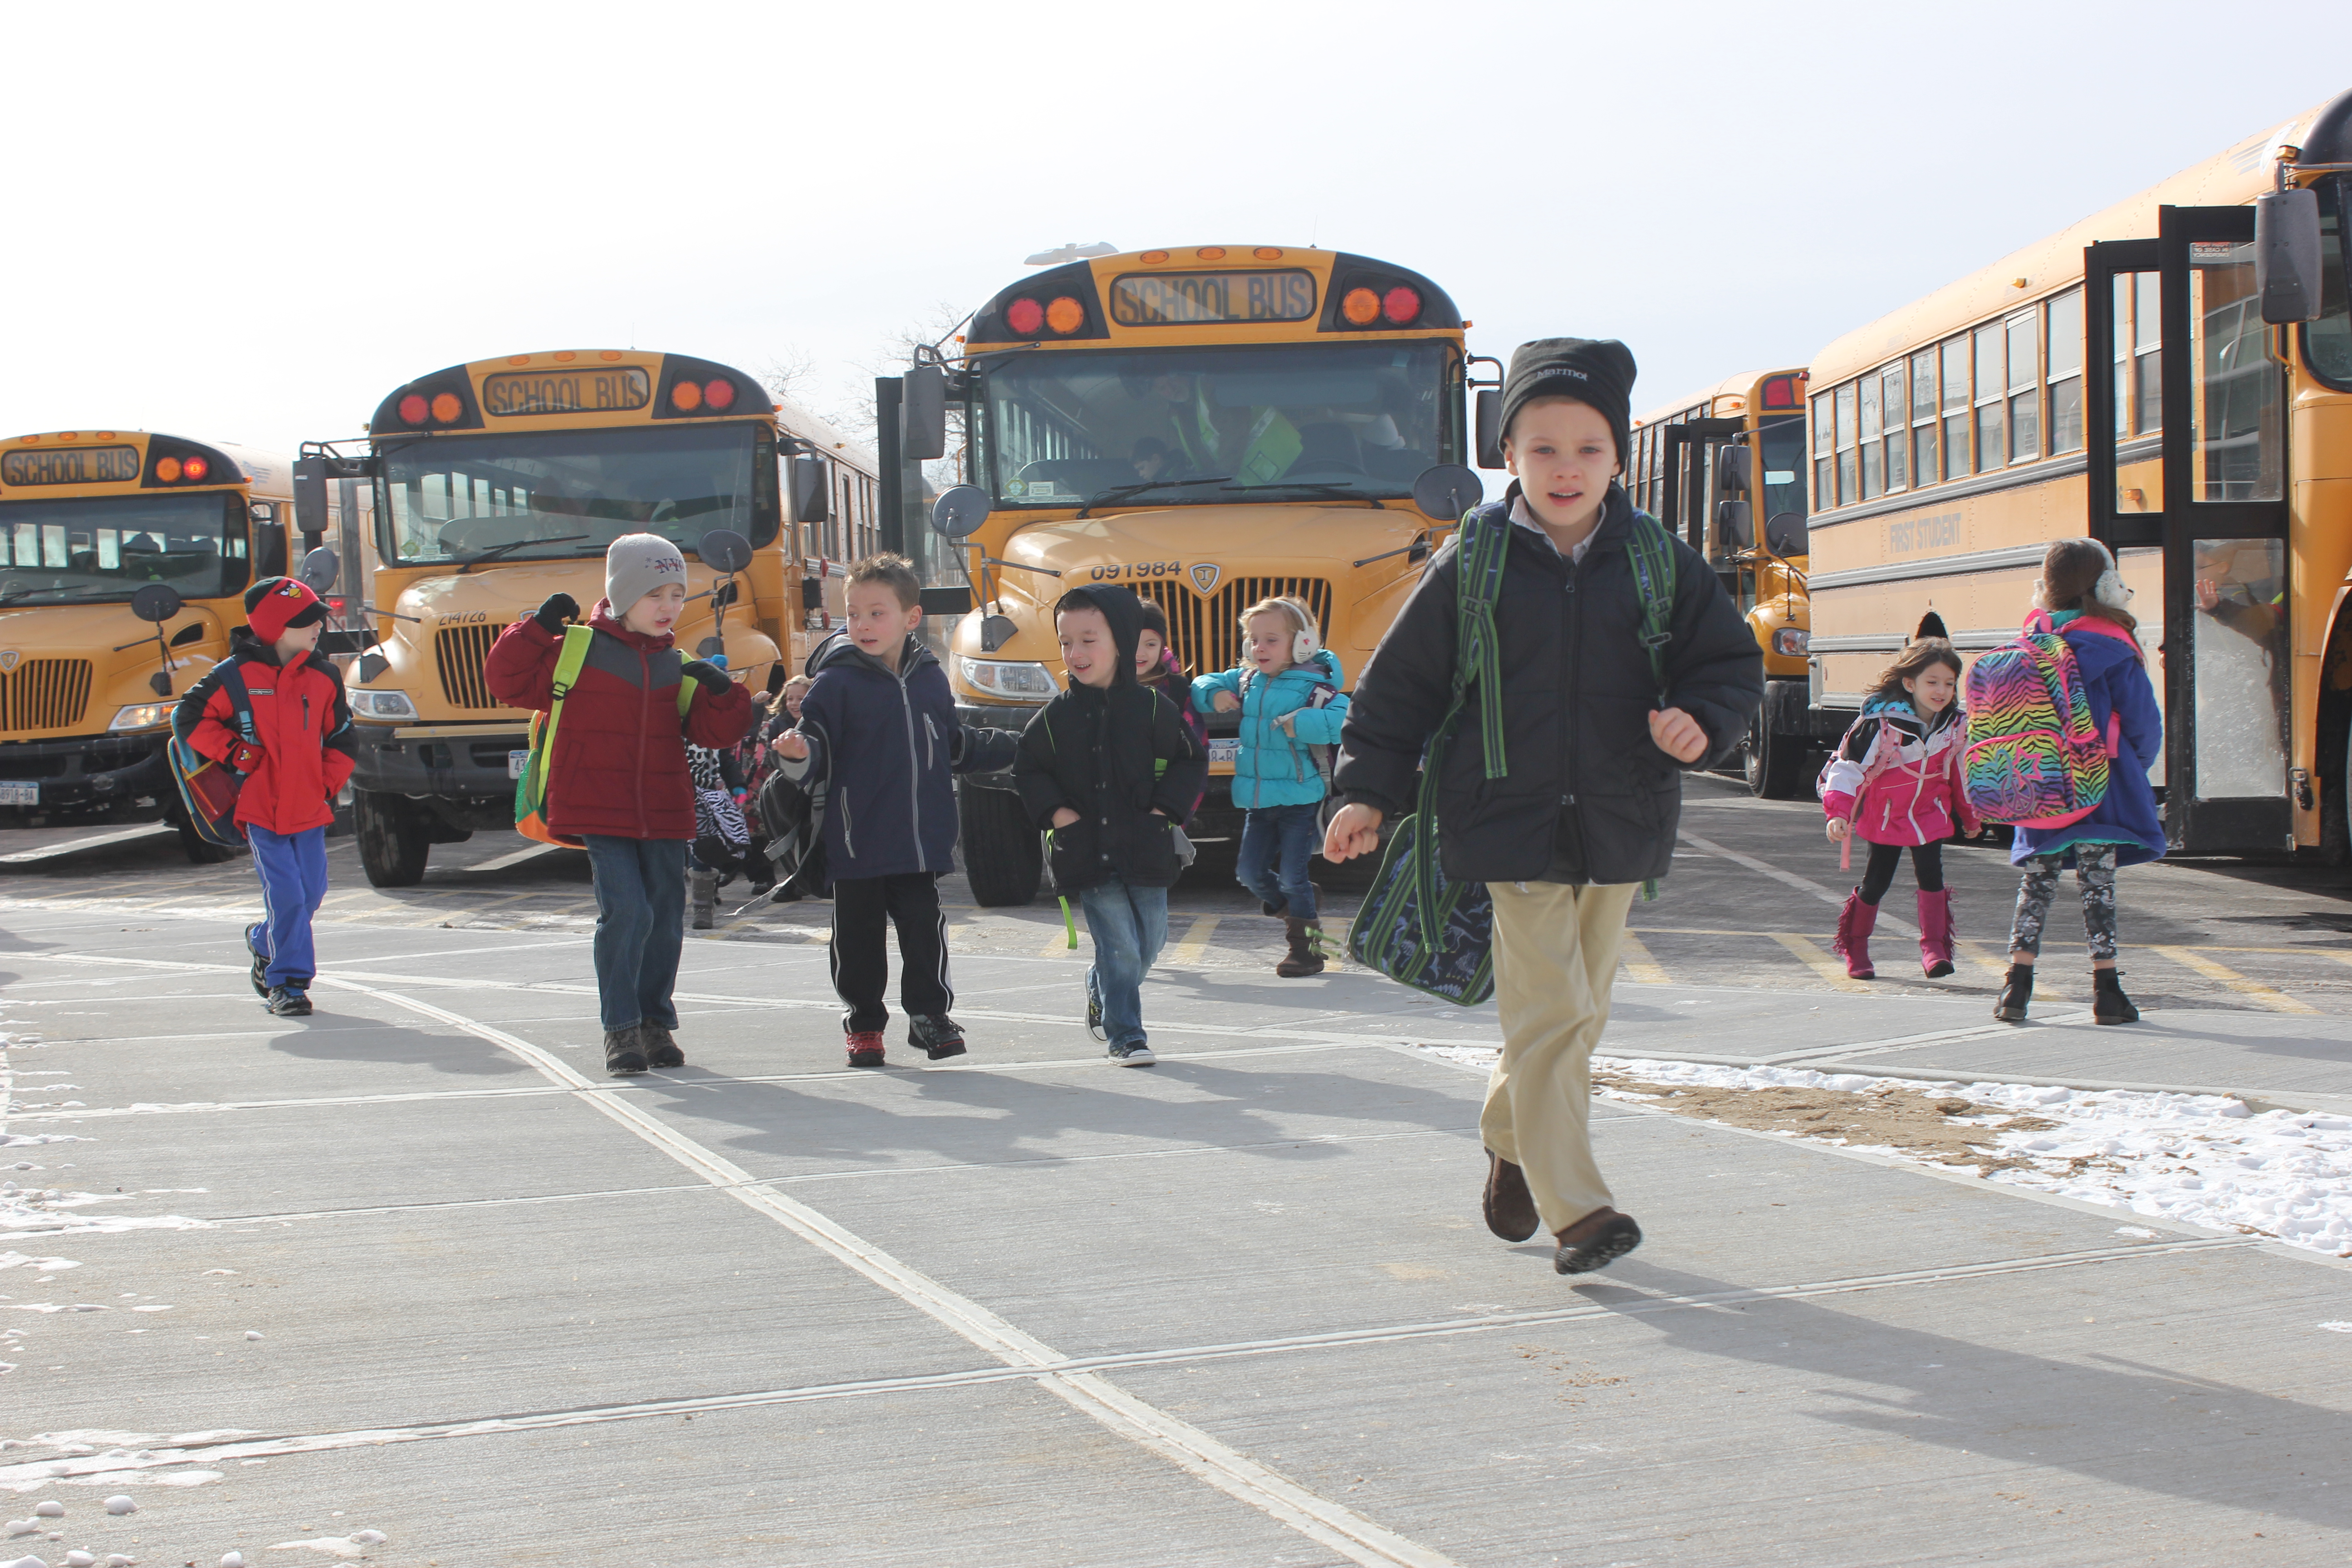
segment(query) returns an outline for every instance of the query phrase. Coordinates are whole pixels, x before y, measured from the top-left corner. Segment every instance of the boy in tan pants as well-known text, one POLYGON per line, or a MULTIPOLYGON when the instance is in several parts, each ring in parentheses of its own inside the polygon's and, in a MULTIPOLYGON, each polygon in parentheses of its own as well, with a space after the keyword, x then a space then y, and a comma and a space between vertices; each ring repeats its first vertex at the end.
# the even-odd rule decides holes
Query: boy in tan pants
MULTIPOLYGON (((1634 510, 1621 484, 1635 363, 1621 342, 1556 338, 1524 344, 1514 355, 1503 393, 1503 453, 1515 479, 1503 500, 1474 511, 1470 525, 1510 530, 1494 613, 1498 653, 1491 677, 1472 679, 1462 721, 1439 768, 1437 816, 1441 864, 1449 879, 1486 882, 1493 898, 1496 1001, 1505 1040, 1480 1119, 1489 1164, 1483 1205, 1490 1230, 1514 1243, 1546 1229, 1557 1237, 1556 1269, 1569 1275, 1600 1268, 1640 1244, 1640 1226, 1618 1209, 1592 1156, 1588 1131, 1590 1058, 1604 1027, 1626 914, 1637 887, 1670 869, 1683 769, 1714 765, 1739 744, 1762 698, 1761 654, 1740 615, 1701 555, 1634 510), (1672 556, 1672 604, 1660 660, 1643 641, 1645 594, 1630 545, 1638 535, 1672 556), (1480 738, 1486 711, 1497 711, 1507 773, 1489 780, 1480 738)), ((1324 854, 1336 862, 1377 847, 1381 824, 1414 795, 1414 773, 1450 702, 1457 658, 1458 534, 1433 560, 1363 673, 1346 721, 1335 783, 1347 801, 1328 831, 1324 854)))

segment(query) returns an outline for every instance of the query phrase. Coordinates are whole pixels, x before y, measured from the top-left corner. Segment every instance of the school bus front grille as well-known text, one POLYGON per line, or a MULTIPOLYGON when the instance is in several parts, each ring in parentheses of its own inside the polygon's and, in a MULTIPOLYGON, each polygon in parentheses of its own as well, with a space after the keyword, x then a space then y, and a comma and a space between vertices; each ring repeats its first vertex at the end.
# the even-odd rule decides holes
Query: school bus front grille
POLYGON ((0 731, 28 731, 65 728, 79 723, 85 716, 91 688, 93 667, 89 660, 38 658, 23 661, 12 671, 0 675, 0 731))
POLYGON ((1204 596, 1181 578, 1135 584, 1138 592, 1159 604, 1169 620, 1171 645, 1189 673, 1196 675, 1234 668, 1243 661, 1243 637, 1238 620, 1243 609, 1267 597, 1297 597, 1308 605, 1324 637, 1330 636, 1331 585, 1328 580, 1313 578, 1245 577, 1228 580, 1204 596))
POLYGON ((485 624, 443 628, 436 634, 436 655, 444 697, 451 706, 463 709, 493 709, 500 706, 488 690, 483 671, 486 658, 501 628, 485 624))

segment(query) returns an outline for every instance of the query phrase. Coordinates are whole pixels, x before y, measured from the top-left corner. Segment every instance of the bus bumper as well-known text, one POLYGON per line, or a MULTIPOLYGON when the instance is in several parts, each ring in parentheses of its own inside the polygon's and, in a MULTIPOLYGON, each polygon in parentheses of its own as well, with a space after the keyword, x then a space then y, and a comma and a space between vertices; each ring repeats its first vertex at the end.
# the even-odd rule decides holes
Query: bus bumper
POLYGON ((174 791, 164 757, 170 736, 167 731, 135 735, 79 737, 62 740, 0 743, 0 783, 37 785, 38 804, 0 804, 0 825, 20 826, 31 817, 60 813, 79 816, 102 815, 127 821, 162 817, 174 791))
POLYGON ((528 747, 528 735, 521 731, 405 738, 393 726, 354 724, 359 749, 352 782, 358 788, 418 799, 451 826, 469 829, 512 826, 515 784, 509 770, 509 753, 528 747))

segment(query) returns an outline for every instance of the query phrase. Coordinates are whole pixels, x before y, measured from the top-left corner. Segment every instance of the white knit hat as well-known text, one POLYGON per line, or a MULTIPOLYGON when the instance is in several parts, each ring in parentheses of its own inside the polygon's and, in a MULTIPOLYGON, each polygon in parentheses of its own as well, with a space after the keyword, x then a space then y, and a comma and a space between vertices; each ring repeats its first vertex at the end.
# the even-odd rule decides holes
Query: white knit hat
POLYGON ((635 533, 618 537, 607 550, 605 595, 612 616, 622 618, 646 595, 669 583, 686 584, 686 563, 679 547, 666 538, 647 533, 635 533))

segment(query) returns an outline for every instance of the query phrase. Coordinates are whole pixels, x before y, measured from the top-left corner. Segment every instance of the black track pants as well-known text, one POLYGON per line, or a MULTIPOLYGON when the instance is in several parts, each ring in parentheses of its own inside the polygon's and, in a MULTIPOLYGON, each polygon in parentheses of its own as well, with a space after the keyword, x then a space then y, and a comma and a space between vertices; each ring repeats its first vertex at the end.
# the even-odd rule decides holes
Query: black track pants
POLYGON ((946 928, 933 874, 911 873, 880 878, 839 879, 833 884, 833 936, 830 950, 831 973, 836 991, 845 1005, 844 1030, 852 1033, 881 1031, 890 1016, 884 1002, 888 980, 887 932, 895 926, 901 959, 900 997, 902 1009, 910 1016, 946 1016, 953 1002, 947 961, 946 928))

